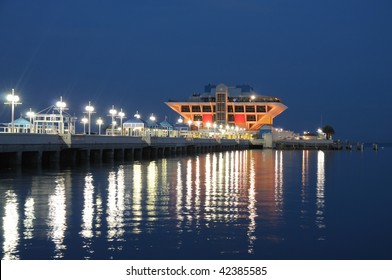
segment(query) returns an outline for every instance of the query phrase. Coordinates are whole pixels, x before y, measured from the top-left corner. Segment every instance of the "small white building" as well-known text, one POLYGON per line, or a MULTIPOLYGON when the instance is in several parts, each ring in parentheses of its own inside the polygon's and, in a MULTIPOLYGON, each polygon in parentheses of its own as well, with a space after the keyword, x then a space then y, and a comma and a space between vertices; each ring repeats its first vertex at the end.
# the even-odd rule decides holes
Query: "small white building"
POLYGON ((145 122, 139 118, 134 117, 134 118, 128 120, 123 123, 123 129, 124 135, 131 136, 140 136, 142 135, 145 128, 145 122))

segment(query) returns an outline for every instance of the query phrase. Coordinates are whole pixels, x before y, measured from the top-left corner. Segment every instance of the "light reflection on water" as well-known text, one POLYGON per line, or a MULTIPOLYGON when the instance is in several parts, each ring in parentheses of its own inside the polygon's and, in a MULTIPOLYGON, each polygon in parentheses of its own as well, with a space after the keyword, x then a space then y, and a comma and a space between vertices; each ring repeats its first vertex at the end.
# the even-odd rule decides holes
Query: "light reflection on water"
POLYGON ((18 251, 19 237, 18 225, 19 221, 18 207, 18 203, 16 194, 9 189, 5 194, 5 198, 6 202, 4 206, 3 227, 4 236, 2 245, 3 251, 3 259, 8 260, 15 259, 19 259, 18 251))
POLYGON ((267 257, 274 252, 266 249, 293 240, 307 238, 312 242, 325 242, 328 238, 327 234, 326 185, 327 181, 326 154, 322 151, 309 151, 291 152, 266 150, 268 151, 238 151, 206 154, 193 157, 169 158, 146 162, 124 163, 120 165, 93 166, 70 170, 62 173, 32 175, 30 186, 19 184, 17 179, 1 181, 2 259, 36 258, 41 259, 54 259, 165 258, 228 258, 267 257), (42 244, 54 250, 39 252, 42 244), (298 237, 296 228, 302 228, 298 237), (47 232, 46 239, 42 232, 47 232))

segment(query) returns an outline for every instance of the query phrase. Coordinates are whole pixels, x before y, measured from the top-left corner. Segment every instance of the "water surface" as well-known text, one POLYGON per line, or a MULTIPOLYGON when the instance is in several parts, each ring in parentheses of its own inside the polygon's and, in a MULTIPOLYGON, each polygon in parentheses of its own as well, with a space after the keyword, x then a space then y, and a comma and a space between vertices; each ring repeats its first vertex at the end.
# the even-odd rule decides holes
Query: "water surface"
POLYGON ((0 242, 2 249, 2 259, 392 259, 392 196, 390 159, 392 155, 392 149, 388 148, 376 152, 367 149, 363 152, 329 151, 284 151, 266 150, 234 151, 185 157, 174 157, 149 161, 77 166, 47 169, 0 170, 0 242))

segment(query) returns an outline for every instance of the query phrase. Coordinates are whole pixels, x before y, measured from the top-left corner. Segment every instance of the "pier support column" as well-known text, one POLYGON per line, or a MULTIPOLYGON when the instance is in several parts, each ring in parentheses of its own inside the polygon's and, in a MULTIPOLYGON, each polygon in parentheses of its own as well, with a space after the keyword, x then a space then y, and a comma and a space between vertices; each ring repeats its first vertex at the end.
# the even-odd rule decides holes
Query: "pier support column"
POLYGON ((114 150, 112 149, 105 149, 102 151, 103 155, 102 153, 102 158, 104 162, 110 162, 114 160, 114 150))
POLYGON ((124 152, 124 159, 127 160, 133 160, 134 158, 134 149, 132 148, 130 149, 125 149, 124 152))
POLYGON ((100 150, 91 150, 90 153, 90 162, 93 162, 98 163, 102 161, 102 150, 98 149, 100 150))
POLYGON ((124 149, 115 149, 114 152, 114 160, 119 161, 123 161, 124 159, 124 149))

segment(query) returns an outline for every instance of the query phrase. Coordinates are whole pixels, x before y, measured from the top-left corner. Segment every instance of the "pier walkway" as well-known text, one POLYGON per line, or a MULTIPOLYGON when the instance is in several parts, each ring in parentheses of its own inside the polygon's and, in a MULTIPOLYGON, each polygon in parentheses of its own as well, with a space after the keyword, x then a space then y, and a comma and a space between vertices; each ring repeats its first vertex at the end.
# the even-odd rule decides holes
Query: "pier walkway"
POLYGON ((37 165, 48 165, 55 163, 95 162, 117 160, 147 159, 172 155, 183 154, 189 154, 218 151, 242 149, 248 149, 250 144, 249 140, 235 139, 192 138, 176 137, 160 137, 144 136, 138 137, 77 134, 45 134, 23 133, 0 133, 0 167, 7 167, 18 165, 36 166, 37 165))

